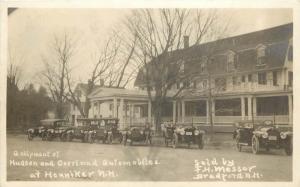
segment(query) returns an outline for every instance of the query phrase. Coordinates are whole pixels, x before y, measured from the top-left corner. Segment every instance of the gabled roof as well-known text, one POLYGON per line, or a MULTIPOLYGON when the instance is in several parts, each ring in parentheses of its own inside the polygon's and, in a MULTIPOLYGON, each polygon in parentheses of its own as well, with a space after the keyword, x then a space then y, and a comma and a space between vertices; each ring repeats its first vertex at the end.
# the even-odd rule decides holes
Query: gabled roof
MULTIPOLYGON (((109 98, 113 97, 124 98, 133 98, 148 99, 148 95, 147 91, 138 89, 139 90, 120 88, 116 88, 100 87, 92 92, 88 97, 91 98, 109 98)), ((176 93, 170 92, 168 94, 170 97, 174 95, 176 93)), ((155 92, 151 92, 153 96, 154 93, 155 92)))
MULTIPOLYGON (((228 51, 232 51, 236 53, 237 67, 235 72, 253 71, 257 70, 256 61, 257 63, 257 46, 262 45, 266 45, 266 65, 260 68, 266 69, 279 68, 284 66, 285 57, 288 49, 289 40, 293 37, 293 22, 288 24, 282 25, 276 27, 231 37, 226 38, 198 45, 191 46, 191 47, 170 52, 168 61, 172 62, 184 59, 185 63, 185 71, 188 72, 198 71, 199 75, 201 57, 206 56, 213 56, 213 60, 208 65, 211 74, 214 75, 228 73, 226 63, 227 58, 226 54, 228 51)), ((143 74, 140 70, 135 81, 135 86, 144 84, 143 74)))

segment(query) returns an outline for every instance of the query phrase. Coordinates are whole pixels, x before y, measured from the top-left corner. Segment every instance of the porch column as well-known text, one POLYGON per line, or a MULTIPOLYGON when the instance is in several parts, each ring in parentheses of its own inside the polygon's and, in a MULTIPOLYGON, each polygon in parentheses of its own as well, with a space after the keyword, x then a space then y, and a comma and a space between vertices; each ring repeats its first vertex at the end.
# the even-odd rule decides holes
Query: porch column
POLYGON ((124 127, 124 100, 122 97, 120 100, 120 106, 119 119, 120 119, 119 122, 121 128, 123 129, 124 127))
POLYGON ((215 117, 215 100, 214 99, 210 100, 212 101, 212 110, 211 108, 212 113, 212 117, 215 117))
POLYGON ((177 106, 177 119, 179 122, 180 116, 180 102, 176 102, 177 106))
POLYGON ((209 101, 207 98, 206 103, 206 119, 207 117, 206 122, 208 125, 209 123, 209 101))
POLYGON ((152 109, 151 100, 149 100, 148 103, 148 122, 151 123, 151 115, 152 109))
POLYGON ((129 106, 129 120, 130 124, 128 125, 132 125, 133 121, 133 105, 132 104, 128 104, 129 106))
POLYGON ((176 101, 173 101, 173 123, 176 123, 176 101))
POLYGON ((257 102, 256 97, 253 97, 253 117, 255 121, 255 117, 257 116, 257 102))
POLYGON ((113 101, 113 117, 118 117, 117 114, 117 98, 114 98, 113 101))
POLYGON ((248 120, 251 120, 252 118, 252 98, 250 95, 247 99, 248 105, 248 120))
POLYGON ((244 97, 241 97, 241 110, 242 120, 245 120, 245 101, 244 97))
POLYGON ((184 124, 185 112, 185 101, 180 102, 182 103, 181 108, 182 106, 182 112, 181 110, 182 114, 182 121, 184 124))
POLYGON ((293 100, 292 95, 288 95, 288 100, 289 114, 289 125, 292 125, 293 123, 293 100))

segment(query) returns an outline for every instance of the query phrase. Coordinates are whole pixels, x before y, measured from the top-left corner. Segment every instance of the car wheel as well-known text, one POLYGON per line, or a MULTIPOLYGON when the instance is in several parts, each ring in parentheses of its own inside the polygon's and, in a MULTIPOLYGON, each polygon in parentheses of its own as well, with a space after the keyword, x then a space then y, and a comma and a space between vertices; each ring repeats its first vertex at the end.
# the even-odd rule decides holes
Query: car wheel
POLYGON ((64 132, 62 135, 61 133, 60 140, 63 142, 65 142, 67 139, 66 135, 67 136, 64 132))
POLYGON ((49 131, 46 135, 47 142, 48 141, 52 141, 52 135, 49 131))
POLYGON ((122 139, 124 146, 126 146, 127 140, 126 136, 125 134, 122 138, 122 139))
POLYGON ((204 139, 202 135, 200 139, 199 138, 198 147, 199 149, 203 149, 204 147, 204 139))
POLYGON ((254 154, 258 154, 259 152, 260 145, 259 144, 259 139, 254 135, 252 138, 252 151, 254 154))
POLYGON ((46 141, 47 139, 46 133, 42 133, 41 137, 42 135, 42 141, 46 141))
POLYGON ((28 135, 28 139, 29 141, 33 140, 33 136, 32 133, 29 132, 28 135))
POLYGON ((71 136, 73 136, 69 133, 67 133, 67 137, 66 138, 68 142, 71 142, 72 140, 71 136))
POLYGON ((169 139, 165 138, 165 146, 168 147, 168 140, 169 139))
POLYGON ((178 147, 178 138, 177 134, 174 134, 173 141, 173 147, 174 149, 178 147))
POLYGON ((242 145, 240 145, 240 140, 239 136, 236 136, 236 143, 237 149, 240 153, 242 150, 242 145))
POLYGON ((108 135, 107 140, 108 144, 112 144, 112 135, 108 135))
POLYGON ((292 155, 293 149, 293 142, 291 138, 285 146, 285 152, 288 156, 292 155))

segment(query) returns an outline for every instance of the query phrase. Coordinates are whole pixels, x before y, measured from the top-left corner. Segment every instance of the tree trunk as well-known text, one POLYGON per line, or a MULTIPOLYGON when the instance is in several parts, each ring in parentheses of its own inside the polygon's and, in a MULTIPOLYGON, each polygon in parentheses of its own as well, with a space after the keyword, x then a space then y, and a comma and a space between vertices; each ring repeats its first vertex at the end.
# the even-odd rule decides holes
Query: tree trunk
POLYGON ((161 98, 157 98, 154 102, 153 110, 154 112, 153 111, 154 115, 155 127, 156 132, 160 133, 161 131, 162 114, 162 103, 161 98))

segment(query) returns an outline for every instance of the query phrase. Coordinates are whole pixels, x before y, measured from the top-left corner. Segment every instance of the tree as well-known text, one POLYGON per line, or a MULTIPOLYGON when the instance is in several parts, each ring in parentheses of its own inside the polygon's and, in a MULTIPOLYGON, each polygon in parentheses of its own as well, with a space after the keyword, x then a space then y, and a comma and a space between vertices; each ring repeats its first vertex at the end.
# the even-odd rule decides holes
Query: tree
POLYGON ((88 117, 88 113, 91 106, 89 96, 92 92, 97 84, 101 80, 107 87, 124 88, 130 81, 133 77, 136 68, 130 68, 131 62, 135 47, 136 41, 135 37, 132 41, 126 41, 122 39, 121 32, 115 32, 109 37, 101 51, 100 51, 96 60, 92 71, 90 75, 86 89, 84 93, 85 100, 84 105, 80 104, 82 103, 76 92, 72 87, 71 73, 67 70, 66 77, 68 88, 68 97, 65 98, 69 99, 67 100, 77 107, 83 117, 88 117))
POLYGON ((76 43, 72 38, 70 34, 64 33, 63 37, 54 36, 53 42, 51 46, 51 54, 48 58, 44 57, 43 59, 45 67, 45 71, 43 72, 43 76, 46 80, 47 89, 49 90, 52 99, 55 104, 56 108, 56 114, 58 118, 64 118, 66 111, 66 100, 67 100, 66 96, 68 92, 67 86, 68 77, 67 77, 70 71, 70 67, 71 59, 74 55, 76 43))
POLYGON ((216 11, 208 11, 184 9, 161 9, 157 10, 143 9, 141 10, 133 10, 131 15, 126 19, 125 24, 130 35, 137 37, 137 46, 135 52, 136 61, 142 70, 142 76, 144 80, 149 99, 153 103, 152 107, 154 114, 156 129, 160 130, 162 107, 167 98, 170 88, 178 82, 182 82, 184 83, 173 96, 173 98, 178 98, 179 94, 188 86, 187 82, 194 76, 197 71, 192 71, 187 74, 182 71, 184 68, 184 59, 180 57, 183 47, 187 47, 188 42, 187 37, 184 42, 182 38, 187 35, 193 41, 192 45, 198 45, 206 41, 219 38, 221 34, 223 34, 227 27, 227 24, 221 24, 216 11), (175 50, 178 56, 174 55, 175 50))

